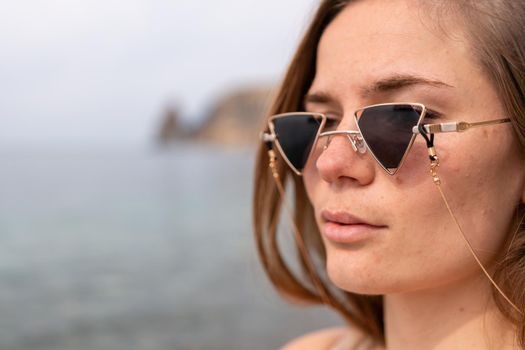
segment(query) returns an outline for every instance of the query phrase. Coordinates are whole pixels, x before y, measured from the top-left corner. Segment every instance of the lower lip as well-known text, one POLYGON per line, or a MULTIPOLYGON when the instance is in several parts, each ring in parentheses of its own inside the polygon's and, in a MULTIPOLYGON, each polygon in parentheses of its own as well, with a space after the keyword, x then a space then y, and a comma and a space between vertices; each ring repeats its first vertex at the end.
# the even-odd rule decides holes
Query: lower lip
POLYGON ((375 226, 364 224, 347 224, 349 225, 334 223, 336 222, 328 222, 324 224, 323 231, 324 235, 331 241, 339 243, 351 243, 360 241, 369 238, 374 235, 378 233, 386 228, 386 226, 375 226))

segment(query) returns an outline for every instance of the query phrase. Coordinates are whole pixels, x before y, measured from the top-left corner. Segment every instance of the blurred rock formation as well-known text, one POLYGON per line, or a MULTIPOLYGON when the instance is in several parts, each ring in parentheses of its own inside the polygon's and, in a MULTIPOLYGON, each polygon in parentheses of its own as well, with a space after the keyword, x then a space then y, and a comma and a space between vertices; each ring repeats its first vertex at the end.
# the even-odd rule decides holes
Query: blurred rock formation
POLYGON ((258 134, 263 123, 263 117, 269 104, 271 89, 262 87, 251 88, 239 90, 232 93, 219 100, 209 114, 206 121, 193 137, 196 141, 232 145, 245 145, 252 144, 258 141, 258 134))
POLYGON ((178 113, 175 107, 171 106, 166 108, 164 113, 157 139, 159 143, 165 145, 170 143, 175 140, 186 138, 188 135, 181 129, 180 122, 180 118, 178 113))
POLYGON ((257 142, 259 133, 263 125, 263 118, 269 105, 272 88, 258 86, 249 88, 238 89, 218 100, 207 113, 202 124, 196 128, 189 129, 181 125, 179 115, 174 107, 167 108, 163 116, 157 138, 160 145, 166 145, 176 140, 183 140, 224 145, 249 145, 257 142))

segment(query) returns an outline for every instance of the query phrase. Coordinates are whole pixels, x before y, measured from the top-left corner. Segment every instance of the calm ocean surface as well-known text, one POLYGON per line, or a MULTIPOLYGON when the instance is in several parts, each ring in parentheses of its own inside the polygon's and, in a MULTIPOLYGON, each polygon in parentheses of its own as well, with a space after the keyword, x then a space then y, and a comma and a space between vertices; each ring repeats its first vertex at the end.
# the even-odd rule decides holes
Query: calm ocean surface
POLYGON ((280 300, 263 274, 257 259, 250 226, 251 185, 253 156, 251 150, 228 150, 179 143, 169 150, 119 151, 0 151, 0 349, 25 350, 107 350, 276 349, 288 340, 310 330, 342 323, 334 314, 319 308, 303 309, 291 306, 280 300))

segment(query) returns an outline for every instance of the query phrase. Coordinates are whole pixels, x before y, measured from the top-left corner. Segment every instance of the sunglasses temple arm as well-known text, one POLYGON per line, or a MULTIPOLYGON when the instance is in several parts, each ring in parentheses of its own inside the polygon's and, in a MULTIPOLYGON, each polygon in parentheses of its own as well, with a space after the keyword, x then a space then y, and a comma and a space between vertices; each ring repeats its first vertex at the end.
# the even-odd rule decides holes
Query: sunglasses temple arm
POLYGON ((276 138, 275 135, 265 132, 261 132, 259 136, 260 136, 260 138, 266 145, 269 150, 271 150, 273 147, 273 142, 274 142, 276 138))
POLYGON ((421 133, 423 129, 427 133, 431 133, 458 132, 462 132, 467 130, 471 128, 489 125, 494 125, 498 124, 507 123, 511 121, 508 117, 504 119, 500 119, 470 123, 466 122, 454 122, 434 124, 426 124, 413 127, 412 132, 416 134, 421 133))

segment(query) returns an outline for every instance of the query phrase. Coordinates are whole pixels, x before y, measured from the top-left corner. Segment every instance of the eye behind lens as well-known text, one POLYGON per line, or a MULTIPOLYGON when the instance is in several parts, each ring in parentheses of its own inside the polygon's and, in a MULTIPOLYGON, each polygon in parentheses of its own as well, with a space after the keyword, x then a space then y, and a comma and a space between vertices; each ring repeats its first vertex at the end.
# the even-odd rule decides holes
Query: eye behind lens
POLYGON ((340 119, 337 119, 332 117, 327 117, 323 131, 331 131, 336 130, 338 126, 340 123, 340 119))
POLYGON ((428 119, 433 120, 439 119, 443 116, 438 112, 436 112, 427 108, 426 111, 424 119, 428 119))

